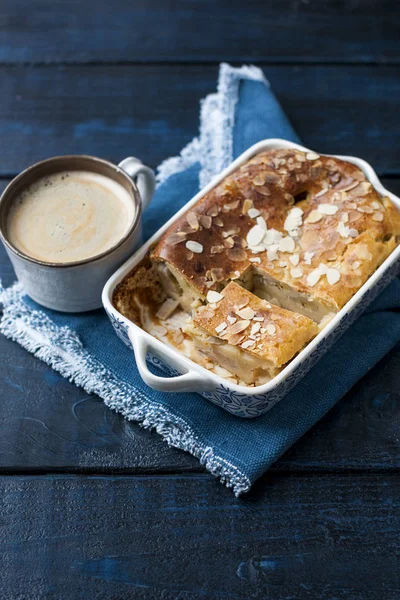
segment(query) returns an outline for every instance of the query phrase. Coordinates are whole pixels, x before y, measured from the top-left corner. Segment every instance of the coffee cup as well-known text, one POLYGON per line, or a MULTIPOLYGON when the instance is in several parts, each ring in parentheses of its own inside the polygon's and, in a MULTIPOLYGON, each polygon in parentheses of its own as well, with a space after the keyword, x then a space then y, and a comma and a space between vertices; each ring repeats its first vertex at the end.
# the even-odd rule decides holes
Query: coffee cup
POLYGON ((155 173, 134 157, 128 157, 117 166, 103 159, 82 155, 52 157, 28 168, 9 183, 0 199, 0 236, 18 278, 28 295, 36 302, 48 308, 64 312, 79 312, 92 310, 101 307, 101 294, 103 286, 112 273, 127 259, 142 242, 141 220, 143 210, 151 200, 155 187, 155 173))

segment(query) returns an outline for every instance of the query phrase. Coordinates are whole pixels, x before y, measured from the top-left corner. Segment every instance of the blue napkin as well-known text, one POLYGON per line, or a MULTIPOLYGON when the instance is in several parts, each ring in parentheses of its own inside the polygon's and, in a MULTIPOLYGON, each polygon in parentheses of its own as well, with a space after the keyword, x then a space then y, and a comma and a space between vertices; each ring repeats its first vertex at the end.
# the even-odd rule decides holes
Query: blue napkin
MULTIPOLYGON (((97 393, 112 408, 147 427, 155 428, 168 443, 192 453, 214 474, 231 487, 237 495, 249 490, 254 481, 262 475, 274 461, 314 424, 374 365, 400 340, 400 282, 395 280, 288 396, 262 417, 250 420, 234 417, 196 394, 166 394, 149 389, 142 381, 137 370, 132 352, 116 336, 104 312, 100 310, 88 314, 66 315, 43 309, 25 296, 19 285, 0 291, 4 311, 1 326, 2 333, 13 339, 90 393, 97 393)), ((255 142, 268 137, 279 137, 299 141, 260 71, 251 66, 236 70, 223 64, 220 74, 218 91, 203 102, 200 135, 178 156, 160 166, 159 173, 160 184, 153 200, 144 217, 144 228, 146 239, 199 190, 199 180, 204 184, 210 177, 255 142)))

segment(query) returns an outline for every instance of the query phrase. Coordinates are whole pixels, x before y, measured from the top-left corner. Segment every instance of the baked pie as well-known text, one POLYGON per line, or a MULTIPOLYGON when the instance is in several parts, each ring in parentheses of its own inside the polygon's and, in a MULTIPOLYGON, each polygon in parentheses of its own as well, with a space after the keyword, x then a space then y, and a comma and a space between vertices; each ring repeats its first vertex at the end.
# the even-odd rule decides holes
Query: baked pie
POLYGON ((358 167, 343 160, 294 149, 263 151, 232 173, 205 195, 169 228, 144 261, 117 287, 113 302, 120 312, 160 339, 175 346, 187 356, 206 367, 239 383, 257 385, 276 375, 347 302, 398 244, 400 236, 400 214, 389 198, 380 196, 358 167), (248 302, 242 309, 264 315, 263 322, 237 316, 241 299, 248 302), (242 324, 249 322, 241 332, 237 331, 239 318, 242 324), (275 334, 268 334, 275 322, 275 334), (230 324, 228 317, 237 321, 230 324))

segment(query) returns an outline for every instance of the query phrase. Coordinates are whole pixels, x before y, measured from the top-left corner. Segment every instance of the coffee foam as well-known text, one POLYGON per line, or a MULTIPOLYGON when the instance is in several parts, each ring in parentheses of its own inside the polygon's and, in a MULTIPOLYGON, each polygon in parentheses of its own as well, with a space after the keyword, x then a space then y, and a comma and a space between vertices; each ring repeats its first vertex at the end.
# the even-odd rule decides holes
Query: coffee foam
POLYGON ((7 225, 8 238, 15 247, 27 255, 42 261, 56 263, 75 262, 96 256, 108 250, 118 243, 127 233, 133 221, 136 210, 133 199, 127 190, 119 183, 100 174, 84 171, 66 171, 53 174, 39 179, 23 191, 14 201, 9 213, 7 225))

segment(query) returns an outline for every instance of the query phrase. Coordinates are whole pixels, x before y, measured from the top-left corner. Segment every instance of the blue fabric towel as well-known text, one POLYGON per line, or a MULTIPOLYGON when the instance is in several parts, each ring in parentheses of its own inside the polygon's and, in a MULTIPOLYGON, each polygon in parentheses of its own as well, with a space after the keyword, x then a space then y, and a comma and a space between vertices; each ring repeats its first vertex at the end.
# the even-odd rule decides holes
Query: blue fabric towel
MULTIPOLYGON (((145 427, 154 427, 170 443, 194 454, 216 475, 238 494, 247 491, 272 463, 315 423, 374 365, 400 340, 400 282, 394 281, 289 395, 264 416, 251 420, 234 417, 196 394, 170 394, 153 391, 143 383, 138 373, 132 353, 116 336, 103 310, 81 315, 65 315, 41 308, 24 295, 18 287, 1 291, 4 313, 1 327, 4 334, 14 339, 90 392, 97 392, 107 403, 130 419, 139 420, 145 427)), ((224 100, 230 100, 229 93, 237 94, 232 105, 235 117, 230 125, 230 158, 235 158, 254 143, 264 138, 278 137, 299 141, 267 83, 259 77, 243 76, 236 76, 236 89, 222 89, 224 100)), ((200 170, 205 166, 191 159, 179 159, 181 171, 169 176, 158 188, 154 199, 144 216, 144 229, 146 239, 198 191, 200 170)))

